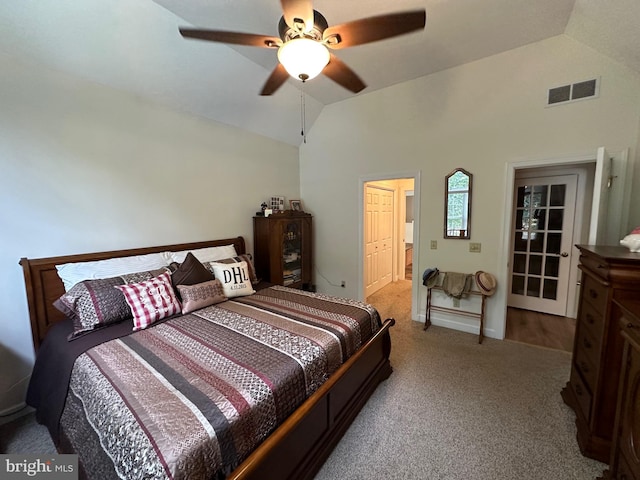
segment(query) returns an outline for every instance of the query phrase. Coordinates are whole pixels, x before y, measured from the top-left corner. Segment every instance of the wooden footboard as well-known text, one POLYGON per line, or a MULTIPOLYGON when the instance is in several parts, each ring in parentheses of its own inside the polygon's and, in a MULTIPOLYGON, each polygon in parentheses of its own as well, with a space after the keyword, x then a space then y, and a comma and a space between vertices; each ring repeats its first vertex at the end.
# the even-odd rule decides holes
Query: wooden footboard
POLYGON ((302 480, 313 478, 325 461, 380 382, 388 378, 392 371, 389 359, 391 345, 390 341, 389 328, 395 324, 395 319, 387 319, 384 323, 382 329, 341 367, 327 382, 310 397, 229 476, 227 480, 262 480, 269 478, 302 480))

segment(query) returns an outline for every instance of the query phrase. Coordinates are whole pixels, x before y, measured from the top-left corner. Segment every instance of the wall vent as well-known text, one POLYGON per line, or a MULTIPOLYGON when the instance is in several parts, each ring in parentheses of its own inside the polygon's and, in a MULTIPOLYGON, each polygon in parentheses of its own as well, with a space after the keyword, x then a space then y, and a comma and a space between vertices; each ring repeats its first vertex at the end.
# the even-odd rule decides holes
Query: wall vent
POLYGON ((593 79, 568 85, 556 87, 549 89, 547 99, 547 105, 551 105, 562 104, 584 99, 597 97, 599 93, 599 79, 593 79))

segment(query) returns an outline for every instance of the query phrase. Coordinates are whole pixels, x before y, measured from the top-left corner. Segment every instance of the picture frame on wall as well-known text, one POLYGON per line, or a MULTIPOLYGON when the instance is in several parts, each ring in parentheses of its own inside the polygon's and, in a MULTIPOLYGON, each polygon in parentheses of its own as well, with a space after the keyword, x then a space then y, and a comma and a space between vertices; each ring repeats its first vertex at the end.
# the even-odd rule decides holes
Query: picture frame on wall
POLYGON ((289 201, 290 205, 290 209, 293 211, 297 211, 301 212, 303 211, 302 202, 301 200, 297 199, 293 199, 289 201))

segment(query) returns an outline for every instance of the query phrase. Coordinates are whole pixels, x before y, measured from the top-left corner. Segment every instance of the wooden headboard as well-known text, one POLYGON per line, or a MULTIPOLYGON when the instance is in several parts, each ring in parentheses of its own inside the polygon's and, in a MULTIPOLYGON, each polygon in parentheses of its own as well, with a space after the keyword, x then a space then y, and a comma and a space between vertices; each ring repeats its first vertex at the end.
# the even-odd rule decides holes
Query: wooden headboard
POLYGON ((23 269, 34 348, 36 353, 49 329, 52 325, 64 319, 64 315, 53 306, 53 302, 64 293, 64 286, 57 274, 56 265, 75 262, 91 261, 169 251, 178 251, 233 244, 238 254, 246 253, 243 236, 234 238, 141 248, 103 252, 71 255, 36 259, 22 258, 19 262, 23 269))

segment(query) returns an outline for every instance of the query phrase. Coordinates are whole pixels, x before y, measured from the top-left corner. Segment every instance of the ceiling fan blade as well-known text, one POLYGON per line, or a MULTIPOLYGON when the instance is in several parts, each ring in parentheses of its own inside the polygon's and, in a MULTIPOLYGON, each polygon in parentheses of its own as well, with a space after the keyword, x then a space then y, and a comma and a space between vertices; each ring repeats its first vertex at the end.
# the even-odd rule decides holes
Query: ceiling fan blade
POLYGON ((287 25, 292 28, 299 31, 307 32, 312 30, 314 23, 314 14, 312 2, 311 0, 281 0, 284 18, 287 25))
POLYGON ((253 34, 215 30, 211 30, 184 28, 179 29, 182 36, 186 38, 191 38, 216 42, 268 48, 279 47, 283 42, 277 37, 253 34))
POLYGON ((288 79, 289 75, 288 73, 282 64, 278 63, 265 83, 262 90, 259 94, 264 96, 271 95, 284 84, 284 82, 288 79))
POLYGON ((423 29, 426 23, 426 10, 416 10, 365 18, 326 28, 323 34, 323 39, 328 47, 337 49, 359 45, 408 33, 417 30, 423 29))
POLYGON ((358 75, 335 55, 330 54, 330 61, 324 69, 322 73, 340 85, 354 93, 358 93, 366 87, 366 85, 358 75))

